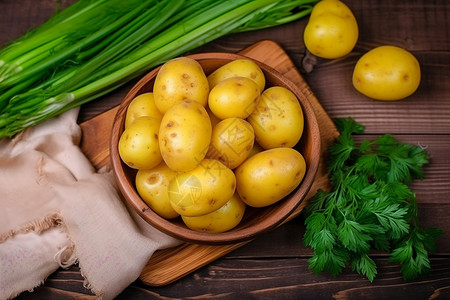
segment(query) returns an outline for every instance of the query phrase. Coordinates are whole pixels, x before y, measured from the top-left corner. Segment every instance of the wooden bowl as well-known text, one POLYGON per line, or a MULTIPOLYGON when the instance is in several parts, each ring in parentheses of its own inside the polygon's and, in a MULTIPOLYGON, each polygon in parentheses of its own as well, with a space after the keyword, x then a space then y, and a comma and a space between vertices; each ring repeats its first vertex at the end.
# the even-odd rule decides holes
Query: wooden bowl
MULTIPOLYGON (((165 219, 156 214, 138 195, 134 184, 136 171, 130 168, 120 160, 118 149, 118 143, 124 127, 124 121, 128 105, 137 95, 152 91, 154 80, 159 69, 155 69, 142 78, 128 93, 119 107, 113 126, 110 147, 111 162, 117 183, 125 199, 138 213, 143 219, 156 228, 169 235, 186 242, 204 244, 224 244, 240 242, 254 238, 258 235, 273 229, 282 223, 300 204, 305 198, 313 183, 319 165, 320 155, 320 135, 317 120, 312 107, 305 96, 297 86, 275 70, 262 63, 255 61, 264 72, 266 79, 266 88, 275 85, 286 87, 296 95, 302 107, 305 121, 304 131, 301 139, 295 147, 304 156, 306 163, 306 173, 302 182, 291 194, 273 205, 262 208, 255 208, 247 207, 245 214, 240 224, 232 230, 222 233, 209 233, 193 231, 184 225, 180 217, 172 220, 165 219)), ((240 55, 228 53, 202 53, 188 56, 199 62, 207 75, 219 67, 231 61, 244 58, 251 59, 240 55)))

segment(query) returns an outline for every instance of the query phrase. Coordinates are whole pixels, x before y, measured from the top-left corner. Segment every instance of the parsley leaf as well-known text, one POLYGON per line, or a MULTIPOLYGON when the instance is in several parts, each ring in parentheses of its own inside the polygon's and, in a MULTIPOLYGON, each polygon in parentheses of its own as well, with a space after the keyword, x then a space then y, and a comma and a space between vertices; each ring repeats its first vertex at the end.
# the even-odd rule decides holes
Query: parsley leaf
POLYGON ((370 250, 375 249, 391 253, 390 262, 400 264, 404 280, 410 280, 430 271, 430 265, 428 255, 429 251, 435 251, 435 240, 443 233, 437 228, 420 228, 418 220, 416 196, 408 186, 415 179, 424 178, 423 168, 429 161, 429 157, 423 148, 398 141, 392 135, 384 134, 373 141, 365 140, 358 145, 353 136, 364 132, 364 127, 350 118, 336 119, 336 126, 341 134, 329 148, 328 172, 332 191, 318 190, 303 211, 306 228, 303 239, 304 243, 315 251, 309 262, 309 266, 316 273, 325 271, 335 276, 341 273, 344 268, 348 266, 354 271, 364 275, 372 282, 377 274, 376 264, 369 256, 370 250))
POLYGON ((374 279, 377 273, 376 265, 374 261, 366 254, 361 254, 363 255, 355 255, 351 257, 350 264, 352 270, 364 275, 372 282, 374 279))

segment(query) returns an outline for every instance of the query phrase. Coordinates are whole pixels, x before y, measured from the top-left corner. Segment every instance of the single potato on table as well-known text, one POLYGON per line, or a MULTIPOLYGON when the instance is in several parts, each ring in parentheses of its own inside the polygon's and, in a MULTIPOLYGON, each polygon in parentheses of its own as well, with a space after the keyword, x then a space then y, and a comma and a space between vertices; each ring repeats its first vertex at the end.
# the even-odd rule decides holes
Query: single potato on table
POLYGON ((333 59, 345 56, 353 50, 358 40, 359 32, 357 21, 349 7, 339 0, 322 0, 315 5, 311 13, 307 24, 304 31, 304 39, 305 45, 310 52, 316 56, 328 59, 333 59))
POLYGON ((361 93, 371 98, 376 100, 393 101, 400 100, 409 96, 415 92, 419 86, 421 79, 421 74, 420 65, 418 61, 411 53, 404 49, 396 46, 384 45, 373 49, 362 56, 357 62, 354 69, 352 80, 354 87, 361 93))

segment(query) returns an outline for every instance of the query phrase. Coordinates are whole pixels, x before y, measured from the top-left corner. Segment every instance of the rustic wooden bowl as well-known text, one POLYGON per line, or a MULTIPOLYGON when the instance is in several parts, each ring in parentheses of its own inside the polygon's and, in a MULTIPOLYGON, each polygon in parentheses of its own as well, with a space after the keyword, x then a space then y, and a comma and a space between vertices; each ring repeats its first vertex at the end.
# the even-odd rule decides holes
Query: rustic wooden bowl
MULTIPOLYGON (((295 148, 301 152, 305 159, 307 167, 305 177, 299 186, 289 195, 280 201, 270 206, 262 208, 255 208, 247 207, 244 217, 239 225, 230 231, 222 233, 207 233, 194 231, 185 226, 180 218, 166 220, 158 215, 139 197, 134 184, 136 171, 130 168, 120 160, 118 149, 118 142, 123 130, 127 107, 133 98, 140 94, 152 91, 154 80, 159 69, 155 69, 142 78, 130 91, 120 105, 113 124, 110 148, 111 161, 114 174, 119 187, 125 199, 138 213, 147 222, 164 233, 186 242, 204 244, 221 244, 236 243, 254 238, 258 235, 273 229, 282 223, 300 204, 304 200, 314 181, 320 158, 320 136, 318 123, 312 107, 305 96, 297 86, 275 70, 262 63, 255 61, 264 72, 266 79, 266 88, 275 85, 287 87, 297 96, 303 110, 305 123, 303 136, 295 148)), ((242 58, 251 59, 237 54, 225 53, 202 53, 188 56, 199 62, 207 75, 219 67, 231 61, 242 58)))

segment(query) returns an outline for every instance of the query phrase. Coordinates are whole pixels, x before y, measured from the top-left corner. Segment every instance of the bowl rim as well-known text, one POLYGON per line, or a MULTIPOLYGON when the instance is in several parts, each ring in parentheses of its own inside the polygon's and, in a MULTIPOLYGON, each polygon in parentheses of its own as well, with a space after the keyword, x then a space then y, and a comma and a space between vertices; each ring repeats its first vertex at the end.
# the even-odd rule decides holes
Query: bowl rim
POLYGON ((312 155, 312 159, 307 169, 305 176, 299 186, 286 197, 300 198, 296 201, 285 201, 277 212, 277 217, 263 219, 257 226, 264 229, 255 231, 253 226, 246 227, 221 233, 204 233, 181 227, 155 213, 138 195, 134 186, 129 181, 119 179, 127 177, 123 168, 125 166, 118 153, 118 141, 123 128, 125 116, 128 105, 133 98, 141 93, 141 89, 157 74, 162 65, 155 68, 149 72, 138 81, 125 96, 119 106, 115 116, 110 141, 110 160, 116 182, 126 202, 149 224, 162 232, 175 238, 189 243, 206 244, 227 244, 248 241, 263 233, 271 230, 283 223, 304 200, 314 182, 319 167, 321 143, 318 121, 313 108, 306 95, 288 78, 273 68, 255 59, 240 54, 221 52, 210 52, 185 55, 198 61, 214 59, 225 60, 248 59, 256 63, 265 72, 269 72, 279 78, 283 78, 283 84, 297 96, 303 111, 303 115, 314 116, 313 118, 308 118, 308 125, 311 131, 312 149, 317 150, 318 154, 312 155))

